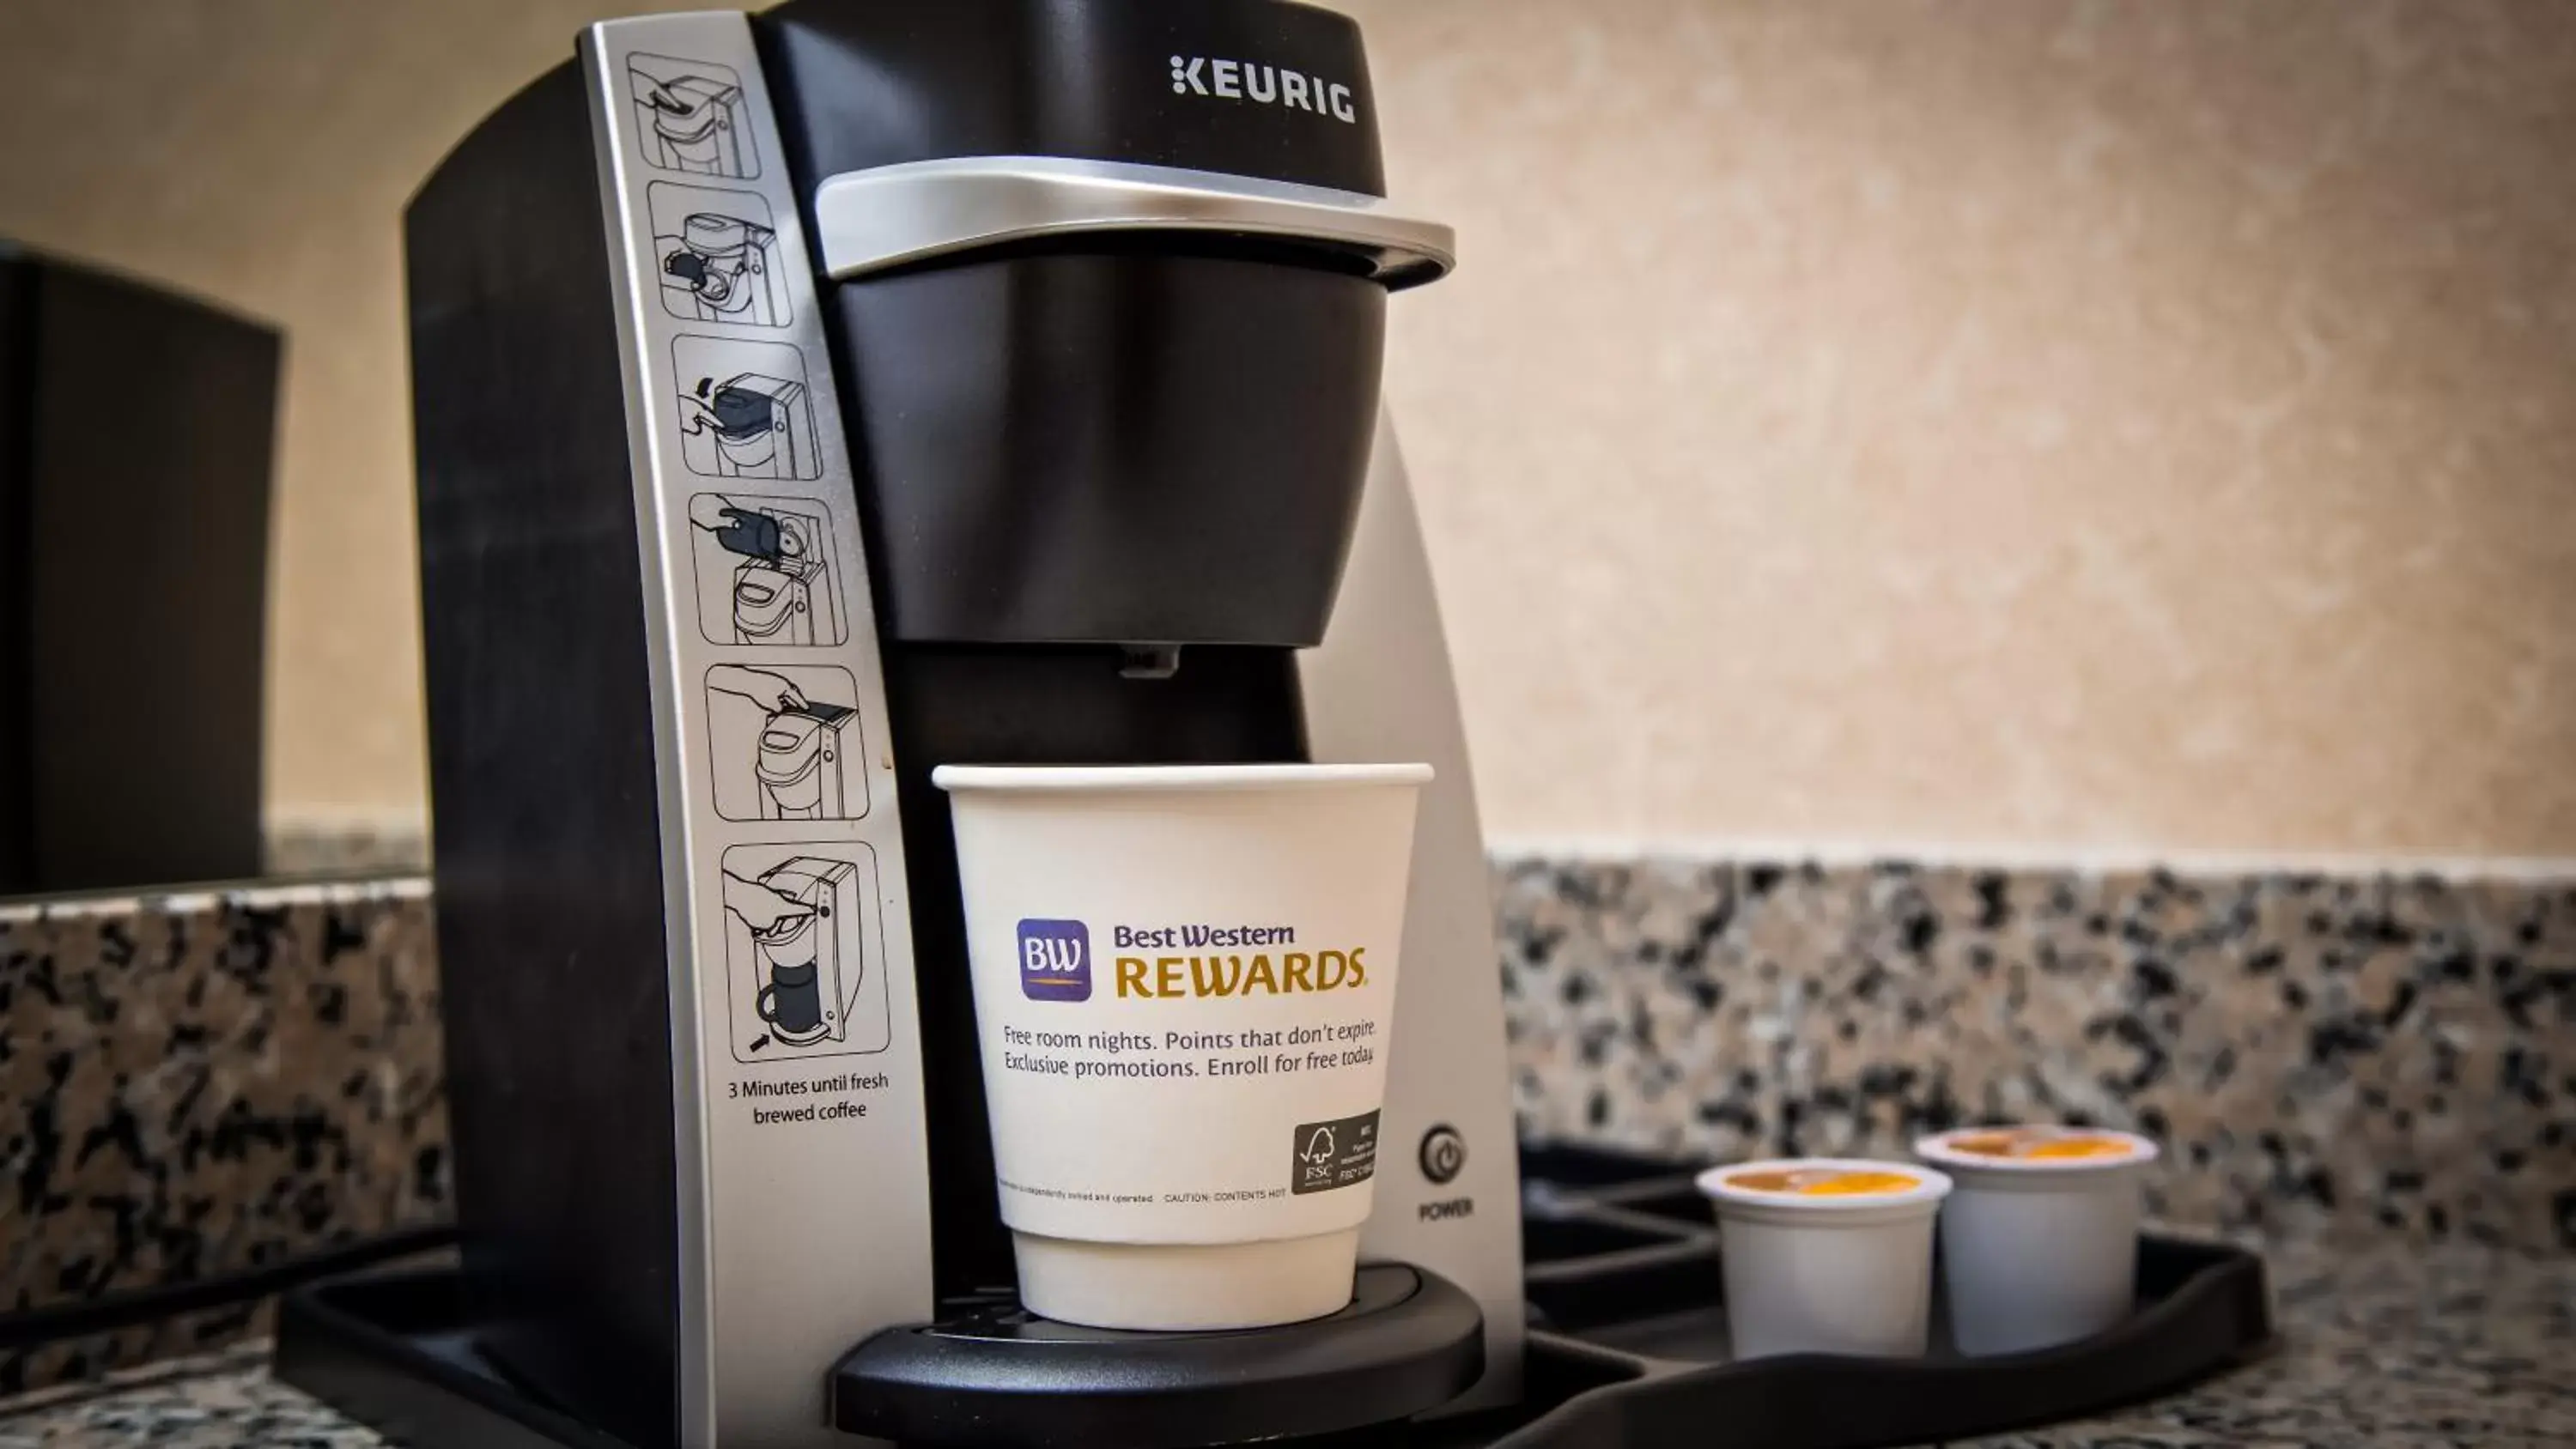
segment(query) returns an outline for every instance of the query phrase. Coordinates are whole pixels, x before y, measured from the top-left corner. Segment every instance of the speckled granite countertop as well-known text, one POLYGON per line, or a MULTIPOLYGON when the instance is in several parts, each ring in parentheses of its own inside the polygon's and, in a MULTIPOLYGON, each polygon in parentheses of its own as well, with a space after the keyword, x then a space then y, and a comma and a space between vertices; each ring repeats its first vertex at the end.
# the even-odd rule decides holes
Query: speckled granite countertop
POLYGON ((2427 1247, 2393 1238, 2370 1247, 2275 1246, 2267 1250, 2283 1345, 2274 1355, 2181 1394, 2090 1420, 1969 1441, 1981 1449, 2038 1449, 2042 1446, 2335 1445, 2529 1445, 2576 1442, 2576 1258, 2454 1243, 2427 1247))
MULTIPOLYGON (((2393 1238, 2368 1249, 2281 1245, 2269 1250, 2285 1342, 2279 1353, 2182 1394, 2095 1419, 1976 1441, 1984 1449, 2054 1446, 2558 1444, 2576 1442, 2576 1259, 2463 1243, 2412 1246, 2393 1238)), ((353 1449, 387 1442, 267 1374, 256 1343, 220 1355, 159 1365, 95 1386, 48 1391, 0 1408, 0 1449, 106 1449, 133 1444, 195 1449, 251 1444, 353 1449)))
MULTIPOLYGON (((1496 899, 1515 1103, 1523 1133, 1711 1161, 1801 1152, 1899 1154, 1916 1133, 1977 1121, 2040 1119, 2134 1127, 2166 1147, 2147 1188, 2150 1211, 2184 1231, 2270 1241, 2289 1345, 2280 1356, 2165 1403, 1994 1444, 2576 1443, 2576 869, 2496 878, 1980 868, 1930 864, 1529 858, 1497 862, 1496 899)), ((22 1311, 204 1278, 446 1215, 449 1207, 431 900, 422 880, 0 907, 0 1307, 22 1311)), ((113 1369, 257 1336, 267 1318, 245 1304, 0 1354, 0 1411, 0 1449, 32 1444, 375 1444, 377 1439, 259 1372, 256 1350, 96 1380, 113 1369)))

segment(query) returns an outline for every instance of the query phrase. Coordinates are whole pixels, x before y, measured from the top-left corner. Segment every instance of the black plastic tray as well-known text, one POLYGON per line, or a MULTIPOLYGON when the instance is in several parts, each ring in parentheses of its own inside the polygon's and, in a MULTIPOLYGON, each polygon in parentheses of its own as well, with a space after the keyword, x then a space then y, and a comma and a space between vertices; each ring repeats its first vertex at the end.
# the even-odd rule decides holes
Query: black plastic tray
POLYGON ((1729 1349, 1713 1219, 1686 1165, 1580 1147, 1529 1146, 1522 1153, 1533 1378, 1545 1382, 1542 1365, 1578 1361, 1604 1382, 1562 1400, 1493 1444, 1517 1449, 1559 1446, 1765 1445, 1788 1449, 1867 1449, 1972 1436, 2079 1417, 2165 1394, 2268 1351, 2274 1341, 2269 1294, 2260 1257, 2236 1247, 2154 1236, 2139 1241, 2137 1311, 2096 1337, 2046 1350, 1989 1357, 1963 1357, 1949 1343, 1937 1282, 1930 1351, 1921 1359, 1887 1360, 1812 1354, 1733 1363, 1729 1349))
MULTIPOLYGON (((1884 1361, 1811 1354, 1734 1364, 1728 1354, 1715 1230, 1683 1164, 1552 1144, 1522 1149, 1531 1331, 1524 1402, 1514 1408, 1297 1441, 1314 1446, 1427 1445, 1442 1449, 1633 1449, 1758 1445, 1770 1449, 1867 1449, 1967 1437, 2084 1416, 2173 1391, 2268 1350, 2273 1340, 2269 1296, 2260 1257, 2234 1247, 2149 1236, 2140 1241, 2137 1313, 2104 1335, 2049 1350, 1979 1359, 1949 1349, 1935 1302, 1933 1350, 1921 1359, 1884 1361)), ((454 1270, 442 1268, 318 1284, 288 1296, 279 1318, 279 1375, 418 1449, 626 1449, 617 1442, 528 1399, 475 1351, 454 1270)))

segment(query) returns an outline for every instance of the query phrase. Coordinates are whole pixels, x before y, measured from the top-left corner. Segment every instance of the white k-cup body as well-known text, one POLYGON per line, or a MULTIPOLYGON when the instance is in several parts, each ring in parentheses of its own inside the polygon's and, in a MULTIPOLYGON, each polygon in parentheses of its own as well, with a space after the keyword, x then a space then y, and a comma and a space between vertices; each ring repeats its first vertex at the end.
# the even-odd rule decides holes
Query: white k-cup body
POLYGON ((1798 1159, 1711 1169, 1697 1179, 1718 1217, 1730 1341, 1737 1360, 1810 1352, 1879 1357, 1919 1356, 1927 1345, 1935 1219, 1950 1185, 1940 1172, 1851 1159, 1798 1159), (1740 1188, 1730 1180, 1767 1172, 1901 1173, 1911 1185, 1899 1190, 1847 1197, 1806 1197, 1740 1188))
POLYGON ((1427 765, 1038 768, 944 766, 933 776, 950 797, 1002 1218, 1014 1232, 1023 1302, 1041 1316, 1105 1327, 1177 1330, 1261 1326, 1324 1315, 1348 1302, 1359 1228, 1369 1212, 1418 794, 1427 765))
POLYGON ((1941 1214, 1940 1252, 1952 1337, 1961 1353, 1980 1356, 2032 1351, 2084 1338, 2114 1326, 2133 1310, 2144 1171, 2158 1153, 2151 1141, 2131 1134, 2088 1130, 2081 1135, 2121 1143, 2126 1150, 2116 1157, 2043 1159, 1981 1157, 1951 1145, 1975 1131, 1928 1137, 1916 1144, 1917 1155, 1938 1165, 1956 1185, 1941 1214))

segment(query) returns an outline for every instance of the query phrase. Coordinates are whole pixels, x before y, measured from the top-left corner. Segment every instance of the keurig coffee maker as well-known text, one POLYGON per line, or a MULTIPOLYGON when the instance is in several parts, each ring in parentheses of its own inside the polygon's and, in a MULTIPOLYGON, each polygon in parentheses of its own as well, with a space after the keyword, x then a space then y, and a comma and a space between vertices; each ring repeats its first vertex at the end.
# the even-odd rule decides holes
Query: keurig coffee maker
POLYGON ((1345 17, 1287 0, 792 0, 771 10, 611 21, 464 139, 410 205, 406 235, 446 1042, 472 1352, 543 1418, 647 1449, 902 1442, 1217 1443, 1336 1432, 1508 1402, 1518 1393, 1523 1309, 1516 1174, 1484 865, 1438 613, 1378 384, 1387 298, 1451 267, 1450 232, 1389 206, 1360 34, 1345 17), (1313 762, 1428 760, 1372 1201, 1349 1307, 1309 1323, 1223 1334, 1120 1333, 1050 1324, 1017 1310, 987 1131, 949 812, 929 780, 937 765, 1313 762))

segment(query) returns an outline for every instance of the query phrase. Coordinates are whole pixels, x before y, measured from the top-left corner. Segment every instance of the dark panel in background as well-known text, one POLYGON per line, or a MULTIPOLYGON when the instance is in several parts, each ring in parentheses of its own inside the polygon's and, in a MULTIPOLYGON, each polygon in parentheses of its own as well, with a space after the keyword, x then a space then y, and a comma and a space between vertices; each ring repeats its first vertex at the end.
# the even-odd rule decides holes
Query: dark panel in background
POLYGON ((264 641, 271 466, 282 343, 275 330, 179 296, 0 246, 0 894, 242 878, 259 874, 264 641))

